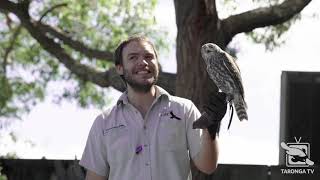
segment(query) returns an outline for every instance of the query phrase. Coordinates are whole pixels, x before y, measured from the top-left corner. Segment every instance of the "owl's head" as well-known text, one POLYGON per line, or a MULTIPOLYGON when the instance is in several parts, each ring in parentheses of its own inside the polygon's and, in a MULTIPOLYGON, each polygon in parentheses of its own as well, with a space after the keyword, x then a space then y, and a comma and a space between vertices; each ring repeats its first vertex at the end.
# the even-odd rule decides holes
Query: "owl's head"
POLYGON ((207 65, 211 63, 208 61, 215 60, 216 60, 215 57, 218 57, 218 54, 223 53, 223 50, 217 45, 213 43, 207 43, 203 45, 201 49, 201 53, 202 57, 204 60, 206 64, 207 65))

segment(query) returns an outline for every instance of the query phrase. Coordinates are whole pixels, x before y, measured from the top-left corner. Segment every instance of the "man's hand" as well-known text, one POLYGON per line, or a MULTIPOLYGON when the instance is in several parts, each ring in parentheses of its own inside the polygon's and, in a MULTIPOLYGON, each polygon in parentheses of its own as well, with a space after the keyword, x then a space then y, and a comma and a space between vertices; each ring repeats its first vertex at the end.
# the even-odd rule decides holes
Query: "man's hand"
POLYGON ((213 140, 215 139, 216 135, 219 131, 220 125, 220 123, 226 112, 227 108, 226 94, 222 92, 218 92, 217 95, 213 95, 208 99, 208 103, 204 105, 204 111, 199 119, 194 122, 193 125, 193 129, 198 128, 203 129, 207 128, 210 135, 213 140))

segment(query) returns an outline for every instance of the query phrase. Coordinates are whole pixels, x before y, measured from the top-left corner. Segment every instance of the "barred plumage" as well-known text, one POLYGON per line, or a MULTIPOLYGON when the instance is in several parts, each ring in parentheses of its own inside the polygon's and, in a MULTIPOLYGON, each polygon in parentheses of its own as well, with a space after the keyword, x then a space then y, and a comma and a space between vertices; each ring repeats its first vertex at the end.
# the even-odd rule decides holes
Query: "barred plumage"
POLYGON ((227 94, 227 101, 234 105, 238 117, 241 121, 244 119, 248 120, 248 116, 246 111, 247 107, 246 103, 244 99, 244 91, 240 74, 240 71, 233 57, 224 51, 218 46, 212 43, 207 43, 202 46, 201 50, 201 54, 205 62, 207 67, 207 71, 210 77, 221 91, 227 94))

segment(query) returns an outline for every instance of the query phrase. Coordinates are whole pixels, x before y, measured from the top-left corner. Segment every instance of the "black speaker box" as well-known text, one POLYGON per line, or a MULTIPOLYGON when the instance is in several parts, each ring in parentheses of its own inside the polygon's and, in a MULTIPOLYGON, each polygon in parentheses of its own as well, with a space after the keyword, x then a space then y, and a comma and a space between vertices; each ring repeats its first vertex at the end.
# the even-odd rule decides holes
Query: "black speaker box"
MULTIPOLYGON (((281 87, 280 132, 280 142, 290 143, 296 143, 296 140, 302 142, 310 144, 310 158, 316 165, 320 165, 320 72, 301 72, 283 71, 281 77, 281 87)), ((286 154, 284 149, 279 146, 279 165, 286 165, 286 154)))

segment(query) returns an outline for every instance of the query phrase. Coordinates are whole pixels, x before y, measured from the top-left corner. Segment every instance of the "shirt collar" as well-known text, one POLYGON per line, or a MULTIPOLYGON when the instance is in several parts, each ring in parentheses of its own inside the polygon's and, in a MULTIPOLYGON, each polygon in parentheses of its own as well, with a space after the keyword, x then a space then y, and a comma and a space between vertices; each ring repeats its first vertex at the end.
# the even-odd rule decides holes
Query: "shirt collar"
MULTIPOLYGON (((167 91, 160 87, 156 85, 155 84, 156 94, 156 100, 160 98, 161 97, 168 98, 169 100, 171 95, 167 92, 167 91)), ((128 94, 127 89, 119 98, 117 102, 117 105, 122 104, 127 104, 129 103, 128 98, 128 94)))

